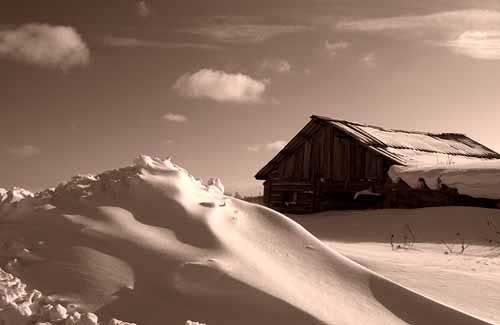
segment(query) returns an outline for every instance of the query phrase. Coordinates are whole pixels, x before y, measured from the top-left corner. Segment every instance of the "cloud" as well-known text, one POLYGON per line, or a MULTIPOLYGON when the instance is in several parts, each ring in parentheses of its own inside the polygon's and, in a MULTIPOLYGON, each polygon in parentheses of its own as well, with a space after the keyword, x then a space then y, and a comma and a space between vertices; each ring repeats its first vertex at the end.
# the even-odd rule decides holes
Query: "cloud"
POLYGON ((145 48, 168 49, 190 48, 207 49, 216 49, 220 47, 213 45, 200 43, 180 42, 166 42, 146 40, 136 39, 138 38, 125 37, 107 36, 102 38, 102 43, 107 46, 111 47, 130 48, 145 48))
POLYGON ((284 148, 287 143, 287 141, 279 140, 277 141, 276 141, 269 143, 265 145, 265 148, 270 151, 278 151, 284 148))
POLYGON ((172 113, 168 113, 164 115, 163 114, 163 119, 167 120, 168 121, 179 123, 187 122, 188 120, 188 119, 185 115, 172 113))
POLYGON ((24 146, 12 147, 8 148, 7 150, 8 154, 9 154, 14 157, 20 159, 26 159, 31 158, 41 153, 41 151, 38 147, 31 145, 22 145, 24 146))
POLYGON ((332 57, 336 55, 339 50, 345 49, 349 47, 350 45, 350 43, 343 41, 336 42, 332 43, 331 42, 327 40, 326 42, 325 40, 324 46, 326 50, 329 54, 332 57))
POLYGON ((491 60, 500 60, 500 31, 466 31, 458 36, 457 38, 444 44, 454 50, 458 54, 468 56, 476 59, 491 60))
POLYGON ((379 18, 352 20, 343 20, 336 24, 337 29, 357 31, 376 31, 430 28, 444 28, 450 30, 456 30, 484 28, 489 28, 495 26, 499 27, 500 21, 500 12, 492 10, 469 9, 469 10, 448 11, 435 13, 426 15, 420 15, 402 16, 379 18))
POLYGON ((292 68, 291 64, 287 61, 282 59, 276 59, 274 60, 264 60, 261 65, 260 68, 261 71, 270 71, 278 73, 283 73, 290 72, 292 68))
POLYGON ((496 60, 500 59, 500 11, 490 10, 468 9, 470 10, 447 11, 424 15, 402 16, 369 19, 347 20, 341 21, 336 25, 336 29, 364 32, 375 32, 388 34, 399 38, 423 40, 430 44, 449 48, 456 53, 477 59, 496 60))
POLYGON ((365 54, 361 59, 361 62, 368 68, 375 68, 376 66, 376 58, 374 53, 373 52, 365 54))
POLYGON ((259 152, 261 148, 261 145, 250 145, 252 146, 248 146, 247 149, 248 151, 253 152, 259 152))
POLYGON ((173 88, 180 96, 195 98, 205 98, 220 102, 251 103, 257 103, 261 101, 267 86, 268 80, 261 81, 253 79, 246 75, 240 73, 236 74, 227 73, 223 71, 208 69, 202 69, 197 72, 184 74, 174 84, 173 88))
POLYGON ((286 146, 287 142, 288 141, 279 140, 265 144, 255 144, 247 147, 247 150, 251 152, 259 152, 263 150, 272 151, 278 151, 282 149, 286 146))
POLYGON ((8 29, 0 30, 0 57, 7 58, 44 67, 66 70, 76 66, 88 64, 90 58, 90 54, 89 50, 78 33, 72 27, 58 26, 53 26, 45 24, 28 24, 15 29, 8 29))
POLYGON ((175 141, 172 139, 166 139, 164 142, 165 145, 170 145, 174 143, 175 141))
POLYGON ((182 31, 209 38, 220 42, 233 43, 257 43, 269 40, 281 35, 306 31, 311 30, 309 26, 297 25, 262 24, 237 23, 227 22, 219 23, 196 27, 184 30, 182 31))
POLYGON ((147 17, 151 15, 151 11, 149 7, 145 1, 141 1, 137 3, 137 13, 142 17, 147 17))

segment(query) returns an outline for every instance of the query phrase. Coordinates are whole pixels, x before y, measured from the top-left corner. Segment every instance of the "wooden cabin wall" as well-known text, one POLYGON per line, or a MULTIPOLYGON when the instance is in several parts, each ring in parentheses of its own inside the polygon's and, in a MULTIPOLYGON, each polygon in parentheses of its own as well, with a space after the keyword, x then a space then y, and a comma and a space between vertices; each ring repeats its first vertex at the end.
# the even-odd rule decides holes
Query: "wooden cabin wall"
POLYGON ((308 173, 307 174, 305 166, 309 164, 309 156, 306 160, 305 152, 307 152, 308 146, 303 144, 293 152, 283 159, 272 174, 272 179, 277 179, 300 180, 307 179, 308 173))
POLYGON ((307 182, 289 182, 274 181, 272 184, 271 191, 269 197, 269 202, 267 205, 272 208, 283 212, 298 213, 309 213, 313 211, 313 203, 314 198, 313 191, 313 186, 307 182))
POLYGON ((271 183, 269 180, 265 180, 263 184, 264 190, 263 197, 263 201, 265 205, 269 206, 271 201, 270 199, 271 197, 271 191, 272 191, 271 187, 271 183))
POLYGON ((287 180, 306 180, 313 182, 321 178, 328 182, 344 182, 364 180, 384 180, 386 176, 385 167, 384 163, 385 159, 379 154, 368 149, 356 140, 333 127, 326 126, 320 129, 304 142, 277 165, 275 170, 272 174, 272 179, 287 180))
POLYGON ((267 188, 269 195, 265 190, 266 204, 273 208, 283 211, 310 212, 334 207, 345 208, 349 207, 349 198, 353 198, 355 192, 368 188, 374 182, 385 182, 388 161, 381 155, 368 149, 352 137, 330 125, 325 125, 307 138, 276 166, 268 182, 267 188), (285 204, 288 200, 289 195, 295 195, 297 202, 290 206, 285 204))
MULTIPOLYGON (((350 137, 332 127, 323 127, 309 138, 300 146, 291 153, 277 165, 273 178, 283 180, 283 179, 296 180, 306 180, 313 181, 322 178, 329 181, 345 182, 351 179, 355 179, 366 178, 366 174, 378 174, 378 167, 371 164, 376 164, 377 159, 376 154, 368 150, 350 137)), ((380 163, 384 160, 380 157, 380 163)))
POLYGON ((312 143, 310 139, 307 139, 304 144, 304 150, 303 169, 302 171, 301 178, 305 180, 309 180, 310 179, 311 167, 311 157, 312 143))
POLYGON ((348 154, 350 154, 349 149, 350 147, 348 138, 344 134, 333 128, 332 127, 333 141, 333 149, 332 153, 333 169, 333 173, 332 177, 334 181, 340 181, 342 182, 348 180, 348 154))
MULTIPOLYGON (((307 180, 312 181, 322 178, 335 181, 345 181, 350 179, 350 162, 352 139, 331 127, 323 127, 309 138, 300 146, 291 153, 277 165, 273 178, 283 180, 283 179, 296 180, 307 180)), ((360 166, 356 169, 361 169, 365 166, 360 166)))

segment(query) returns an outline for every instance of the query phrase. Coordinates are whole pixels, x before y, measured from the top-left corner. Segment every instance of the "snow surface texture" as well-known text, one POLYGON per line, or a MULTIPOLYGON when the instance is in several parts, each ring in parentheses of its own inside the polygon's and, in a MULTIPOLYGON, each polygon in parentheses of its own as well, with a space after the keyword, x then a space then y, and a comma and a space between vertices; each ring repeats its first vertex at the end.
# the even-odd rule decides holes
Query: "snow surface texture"
POLYGON ((492 160, 473 163, 461 163, 446 165, 432 165, 420 167, 392 166, 388 172, 393 182, 398 183, 401 179, 412 188, 420 188, 423 180, 428 187, 434 190, 440 189, 443 184, 451 188, 457 189, 460 194, 466 195, 478 198, 500 199, 500 160, 492 160))
POLYGON ((205 184, 171 161, 139 156, 134 165, 93 176, 79 176, 55 188, 24 199, 0 212, 0 261, 8 272, 23 280, 30 287, 46 292, 56 309, 58 303, 68 311, 70 306, 77 306, 79 314, 94 313, 103 319, 118 318, 144 325, 185 324, 187 319, 196 319, 208 324, 226 325, 285 324, 289 325, 318 324, 489 324, 463 311, 441 303, 401 286, 347 258, 329 247, 298 224, 280 213, 261 206, 226 197, 220 180, 212 179, 205 184))
MULTIPOLYGON (((498 310, 500 299, 500 248, 498 230, 500 226, 500 210, 469 207, 434 207, 436 208, 339 211, 330 211, 304 216, 293 216, 295 220, 332 248, 346 256, 404 286, 436 300, 467 311, 488 321, 493 324, 500 324, 500 314, 498 310), (410 248, 392 249, 389 240, 393 233, 395 245, 405 243, 409 228, 416 237, 410 248), (465 238, 467 249, 461 254, 461 241, 457 233, 465 238), (450 253, 442 241, 447 243, 454 253, 450 253), (494 240, 496 244, 490 244, 488 240, 494 240)), ((409 322, 413 324, 455 324, 451 322, 432 322, 425 320, 421 322, 409 322)), ((404 305, 404 295, 396 295, 392 303, 404 305)))
MULTIPOLYGON (((27 285, 18 278, 0 268, 0 324, 5 325, 21 325, 34 323, 48 325, 52 324, 77 325, 137 325, 134 323, 129 323, 112 318, 106 323, 99 322, 98 316, 88 312, 80 313, 75 305, 64 306, 55 302, 49 297, 45 296, 38 290, 27 291, 27 285)), ((189 320, 184 324, 189 325, 206 325, 206 324, 189 320)))
MULTIPOLYGON (((26 291, 26 284, 22 283, 20 279, 0 269, 0 323, 7 325, 23 325, 32 324, 36 322, 45 324, 84 325, 97 325, 105 323, 99 323, 98 318, 94 313, 79 313, 74 306, 70 305, 66 307, 51 300, 49 297, 43 296, 41 292, 36 290, 26 291)), ((120 321, 116 319, 112 319, 106 324, 111 325, 136 325, 134 324, 120 321)))

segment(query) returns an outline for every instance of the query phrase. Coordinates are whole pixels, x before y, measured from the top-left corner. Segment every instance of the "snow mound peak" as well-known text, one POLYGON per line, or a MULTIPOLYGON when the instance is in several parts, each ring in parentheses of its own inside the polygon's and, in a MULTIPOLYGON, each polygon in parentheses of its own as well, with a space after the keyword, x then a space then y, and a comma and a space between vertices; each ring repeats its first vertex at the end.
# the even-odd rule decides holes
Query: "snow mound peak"
POLYGON ((6 204, 4 203, 11 204, 20 201, 26 198, 30 198, 35 196, 34 195, 33 193, 25 189, 16 187, 14 187, 10 190, 8 190, 1 188, 0 189, 0 204, 6 204))
POLYGON ((211 178, 205 183, 199 178, 192 176, 188 171, 174 163, 170 157, 163 159, 140 154, 134 161, 132 165, 117 169, 109 170, 96 175, 84 174, 76 175, 66 182, 60 183, 57 187, 48 189, 35 194, 27 190, 15 187, 10 190, 0 188, 0 216, 17 211, 22 207, 40 206, 44 204, 52 204, 56 205, 84 199, 95 200, 118 200, 122 197, 127 197, 135 192, 139 191, 146 178, 156 178, 158 182, 168 185, 169 190, 164 193, 173 200, 187 207, 193 207, 199 204, 206 206, 223 206, 227 198, 224 193, 224 186, 219 178, 211 178), (21 203, 25 198, 30 198, 29 201, 21 203))
POLYGON ((133 161, 136 167, 156 170, 171 171, 179 171, 183 169, 176 165, 171 161, 171 157, 166 158, 168 159, 162 160, 162 159, 141 154, 140 156, 133 161))
POLYGON ((191 198, 197 198, 202 200, 206 205, 223 205, 226 198, 224 194, 224 186, 219 178, 209 178, 206 184, 199 178, 193 176, 186 170, 173 162, 171 156, 166 159, 155 158, 145 155, 141 155, 134 160, 135 168, 140 169, 139 174, 143 176, 144 173, 164 176, 163 182, 171 184, 172 191, 169 195, 179 201, 184 201, 184 203, 191 198))

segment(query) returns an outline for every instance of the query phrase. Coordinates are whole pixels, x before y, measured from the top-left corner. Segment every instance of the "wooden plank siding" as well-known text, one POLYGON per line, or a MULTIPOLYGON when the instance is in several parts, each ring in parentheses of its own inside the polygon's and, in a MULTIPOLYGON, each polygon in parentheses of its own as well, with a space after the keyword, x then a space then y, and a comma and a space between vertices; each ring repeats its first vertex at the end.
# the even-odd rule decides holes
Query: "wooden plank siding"
POLYGON ((334 207, 346 207, 345 201, 353 200, 354 192, 369 188, 375 183, 383 183, 385 179, 384 158, 379 154, 369 150, 353 138, 329 125, 325 125, 309 136, 304 138, 303 143, 299 145, 282 160, 277 165, 274 171, 270 173, 270 179, 266 181, 265 190, 265 201, 268 206, 283 211, 312 212, 334 207), (285 204, 286 200, 294 191, 297 201, 291 206, 285 204))
POLYGON ((303 162, 302 179, 306 179, 306 180, 310 179, 310 172, 311 150, 312 146, 311 141, 309 138, 304 144, 304 158, 303 162))

